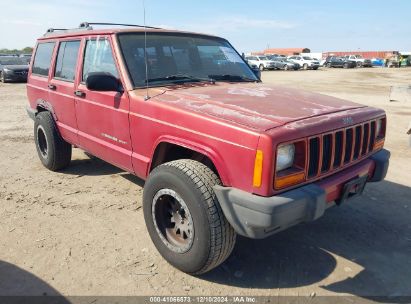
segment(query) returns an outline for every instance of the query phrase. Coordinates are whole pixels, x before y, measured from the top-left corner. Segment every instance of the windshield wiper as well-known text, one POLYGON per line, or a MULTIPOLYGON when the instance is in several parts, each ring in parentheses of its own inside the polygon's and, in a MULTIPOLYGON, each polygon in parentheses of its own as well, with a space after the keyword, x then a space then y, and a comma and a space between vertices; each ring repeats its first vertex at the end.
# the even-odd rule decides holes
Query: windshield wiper
POLYGON ((225 74, 221 75, 209 75, 207 76, 217 81, 233 81, 250 82, 257 82, 258 80, 241 76, 240 75, 225 74))
POLYGON ((209 82, 213 82, 215 81, 211 78, 210 77, 206 78, 196 77, 191 75, 185 74, 173 74, 171 75, 167 75, 162 77, 152 78, 147 80, 148 83, 152 82, 161 81, 182 81, 186 80, 198 82, 205 81, 209 82))

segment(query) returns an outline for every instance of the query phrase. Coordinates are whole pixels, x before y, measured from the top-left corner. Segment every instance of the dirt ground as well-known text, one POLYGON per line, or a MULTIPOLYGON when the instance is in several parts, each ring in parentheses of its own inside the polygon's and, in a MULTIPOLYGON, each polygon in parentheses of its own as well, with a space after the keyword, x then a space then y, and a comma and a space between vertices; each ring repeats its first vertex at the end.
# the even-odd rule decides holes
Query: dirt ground
POLYGON ((386 109, 388 116, 388 128, 386 146, 392 152, 391 165, 386 181, 367 185, 364 196, 339 207, 329 209, 324 217, 313 223, 300 225, 264 240, 252 240, 240 237, 232 256, 219 268, 201 277, 193 277, 180 272, 167 264, 156 251, 145 228, 141 206, 143 181, 100 160, 89 157, 79 149, 74 149, 72 165, 61 173, 52 173, 43 168, 37 156, 33 140, 33 122, 26 116, 25 107, 27 103, 24 84, 0 84, 0 295, 214 295, 302 295, 356 295, 364 298, 381 295, 398 296, 411 294, 411 150, 406 129, 411 120, 411 103, 388 101, 390 85, 411 83, 411 69, 386 69, 376 68, 346 70, 339 69, 289 72, 276 71, 263 73, 263 81, 319 92, 386 109))

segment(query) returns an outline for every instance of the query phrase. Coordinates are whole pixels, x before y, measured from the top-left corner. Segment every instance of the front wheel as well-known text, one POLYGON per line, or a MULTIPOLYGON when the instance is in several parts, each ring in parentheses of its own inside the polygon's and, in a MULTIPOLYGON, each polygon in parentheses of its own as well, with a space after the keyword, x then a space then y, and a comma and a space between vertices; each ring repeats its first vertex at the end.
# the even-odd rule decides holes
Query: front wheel
POLYGON ((262 63, 259 67, 260 71, 264 71, 264 66, 262 63))
POLYGON ((289 70, 289 69, 288 65, 284 65, 284 69, 285 71, 289 70))
POLYGON ((171 265, 184 272, 197 275, 207 272, 224 262, 230 255, 235 245, 236 233, 225 218, 216 196, 213 190, 213 186, 222 184, 216 174, 206 166, 199 162, 187 159, 169 162, 159 166, 152 171, 144 187, 143 202, 144 217, 148 231, 153 242, 158 251, 171 265))
POLYGON ((308 64, 303 64, 303 70, 307 70, 308 68, 308 64))

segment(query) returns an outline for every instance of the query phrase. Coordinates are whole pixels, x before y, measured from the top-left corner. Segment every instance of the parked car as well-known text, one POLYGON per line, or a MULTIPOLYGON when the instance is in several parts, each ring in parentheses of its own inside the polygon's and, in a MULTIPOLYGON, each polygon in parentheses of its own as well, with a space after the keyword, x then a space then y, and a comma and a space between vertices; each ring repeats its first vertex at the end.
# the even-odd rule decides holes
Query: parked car
POLYGON ((296 70, 300 69, 300 65, 297 63, 292 62, 282 57, 277 57, 273 59, 275 66, 276 69, 287 70, 296 70))
POLYGON ((355 61, 347 60, 347 59, 343 57, 339 57, 333 56, 332 57, 326 60, 326 66, 330 68, 355 68, 357 65, 355 61))
POLYGON ((372 63, 370 59, 365 59, 360 55, 347 55, 343 57, 347 60, 355 61, 357 65, 357 67, 372 67, 372 63))
POLYGON ((318 69, 320 64, 319 61, 315 60, 314 60, 310 57, 306 56, 294 55, 295 56, 290 56, 289 55, 288 60, 292 62, 297 63, 305 70, 310 69, 316 70, 318 69))
POLYGON ((378 58, 373 58, 372 60, 371 58, 372 65, 375 66, 381 67, 384 66, 384 59, 378 58))
POLYGON ((266 70, 271 70, 275 69, 275 66, 273 61, 269 59, 265 56, 247 56, 246 59, 250 63, 255 65, 258 66, 261 71, 266 70))
MULTIPOLYGON (((60 31, 50 30, 37 41, 27 83, 28 114, 34 121, 34 140, 40 161, 48 170, 57 171, 69 166, 72 156, 72 146, 77 147, 145 180, 143 198, 143 214, 150 237, 161 255, 176 268, 188 273, 198 275, 217 267, 231 254, 238 234, 252 238, 263 238, 302 222, 319 219, 329 207, 342 204, 362 193, 366 183, 384 180, 388 168, 389 152, 383 149, 387 120, 383 110, 332 97, 285 87, 263 84, 227 40, 204 34, 138 27, 92 30, 92 24, 84 23, 79 29, 60 31)), ((47 181, 41 173, 39 180, 47 181)))
POLYGON ((388 58, 385 59, 384 66, 390 68, 395 68, 399 67, 399 59, 400 61, 399 55, 395 54, 391 55, 386 57, 388 58))
POLYGON ((245 60, 251 68, 257 68, 259 67, 255 64, 246 59, 245 60))
POLYGON ((32 56, 32 54, 20 54, 20 55, 19 57, 24 59, 27 63, 28 64, 29 64, 32 56))
POLYGON ((27 81, 27 78, 29 67, 26 60, 14 56, 8 57, 3 55, 0 59, 0 82, 6 83, 4 82, 21 81, 27 81))

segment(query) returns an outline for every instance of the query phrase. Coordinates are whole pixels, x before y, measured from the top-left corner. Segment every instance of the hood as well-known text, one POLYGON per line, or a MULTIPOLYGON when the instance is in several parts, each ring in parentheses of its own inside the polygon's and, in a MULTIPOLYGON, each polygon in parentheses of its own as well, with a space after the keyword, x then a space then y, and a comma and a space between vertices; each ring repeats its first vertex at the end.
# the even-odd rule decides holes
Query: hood
POLYGON ((6 68, 10 70, 17 71, 22 71, 27 70, 28 72, 29 66, 27 65, 4 65, 1 67, 6 68))
POLYGON ((254 129, 260 131, 264 131, 292 122, 316 116, 357 108, 364 107, 364 106, 351 102, 328 96, 290 88, 252 83, 231 84, 225 83, 218 83, 214 85, 193 85, 167 90, 151 99, 158 101, 186 110, 191 111, 221 119, 236 124, 254 129))

